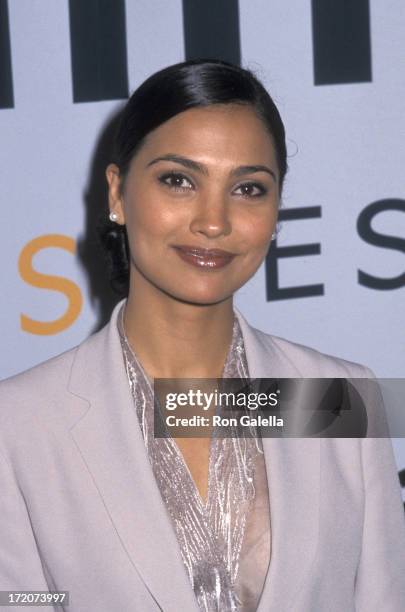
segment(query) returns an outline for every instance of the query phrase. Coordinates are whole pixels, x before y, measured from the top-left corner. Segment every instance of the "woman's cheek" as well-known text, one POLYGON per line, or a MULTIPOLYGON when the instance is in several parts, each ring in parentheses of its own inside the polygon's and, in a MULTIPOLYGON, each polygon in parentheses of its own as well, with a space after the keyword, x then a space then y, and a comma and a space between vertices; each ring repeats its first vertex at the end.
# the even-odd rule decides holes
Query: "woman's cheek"
POLYGON ((253 249, 259 252, 267 250, 268 246, 271 241, 271 237, 274 230, 274 223, 270 224, 264 220, 262 223, 256 223, 251 226, 250 239, 250 243, 253 249))

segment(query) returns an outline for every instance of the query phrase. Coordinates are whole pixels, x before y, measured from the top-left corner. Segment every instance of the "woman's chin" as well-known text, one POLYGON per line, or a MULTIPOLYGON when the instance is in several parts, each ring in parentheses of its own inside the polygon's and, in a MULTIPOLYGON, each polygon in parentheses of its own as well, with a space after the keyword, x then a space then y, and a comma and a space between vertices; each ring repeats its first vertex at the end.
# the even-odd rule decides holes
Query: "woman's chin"
POLYGON ((195 289, 191 291, 186 291, 170 292, 169 295, 174 299, 182 303, 205 306, 213 305, 221 303, 232 298, 233 292, 215 291, 196 291, 195 289))
POLYGON ((230 299, 232 295, 211 296, 209 297, 193 296, 189 296, 179 297, 179 301, 190 304, 195 305, 206 306, 215 305, 226 301, 230 299))

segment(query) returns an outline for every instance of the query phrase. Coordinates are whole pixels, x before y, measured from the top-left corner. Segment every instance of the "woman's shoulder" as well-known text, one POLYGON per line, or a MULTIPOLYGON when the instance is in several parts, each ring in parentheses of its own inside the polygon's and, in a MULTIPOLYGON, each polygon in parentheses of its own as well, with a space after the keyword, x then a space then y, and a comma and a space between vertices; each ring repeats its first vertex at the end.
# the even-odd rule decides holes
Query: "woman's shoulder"
POLYGON ((294 342, 284 338, 258 331, 264 336, 264 342, 271 343, 273 347, 277 347, 279 351, 289 355, 297 364, 301 368, 315 367, 326 372, 334 372, 339 373, 343 376, 358 377, 374 377, 372 371, 366 366, 360 363, 326 353, 309 346, 294 342))
POLYGON ((4 402, 8 400, 13 402, 14 404, 23 398, 32 401, 36 396, 52 393, 53 388, 56 392, 62 385, 66 385, 76 353, 79 347, 77 346, 36 365, 24 371, 0 381, 0 405, 4 407, 4 402))
POLYGON ((0 403, 6 395, 16 397, 21 396, 26 397, 28 391, 34 396, 48 394, 53 390, 57 391, 67 386, 77 355, 82 355, 81 364, 87 363, 89 367, 93 359, 105 349, 104 344, 114 326, 111 320, 98 332, 93 333, 76 346, 61 353, 26 370, 0 381, 0 403))
POLYGON ((108 355, 112 347, 110 336, 114 336, 115 344, 119 344, 118 332, 112 333, 114 328, 110 322, 98 332, 92 334, 78 345, 29 369, 0 382, 0 443, 2 448, 21 448, 23 453, 24 446, 33 438, 46 447, 53 438, 55 432, 64 432, 76 423, 87 411, 90 404, 88 391, 95 390, 103 396, 101 389, 108 376, 110 364, 118 362, 117 355, 108 355))
POLYGON ((367 367, 357 362, 323 352, 312 347, 301 344, 279 336, 268 333, 251 325, 239 311, 236 312, 238 316, 249 352, 259 359, 267 361, 269 368, 276 366, 278 370, 285 371, 287 376, 320 377, 344 377, 357 378, 374 377, 373 372, 367 367))
MULTIPOLYGON (((256 328, 250 327, 248 345, 253 362, 255 377, 268 378, 276 377, 298 379, 345 379, 349 381, 350 396, 355 403, 356 409, 347 413, 345 417, 363 415, 368 437, 383 437, 389 435, 386 415, 376 378, 371 369, 359 363, 327 354, 310 347, 265 332, 256 328), (367 414, 362 414, 365 408, 367 414)), ((354 423, 349 419, 346 423, 349 431, 353 432, 352 426, 358 427, 358 422, 354 423)))
POLYGON ((32 439, 39 440, 38 445, 46 447, 48 436, 48 426, 54 424, 55 420, 63 422, 68 416, 67 412, 60 409, 62 400, 64 400, 72 366, 77 349, 76 347, 22 372, 0 382, 0 440, 2 449, 6 452, 8 448, 26 448, 32 439))

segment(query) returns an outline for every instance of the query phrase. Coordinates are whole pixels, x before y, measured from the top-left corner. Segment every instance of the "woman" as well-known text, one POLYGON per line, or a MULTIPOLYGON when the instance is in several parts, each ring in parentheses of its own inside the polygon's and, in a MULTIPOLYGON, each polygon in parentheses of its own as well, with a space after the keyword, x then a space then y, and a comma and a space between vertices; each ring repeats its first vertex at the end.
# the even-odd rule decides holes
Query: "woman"
POLYGON ((405 525, 391 444, 388 439, 258 438, 154 438, 152 378, 368 377, 368 369, 254 330, 233 306, 233 294, 255 273, 265 257, 274 231, 287 166, 284 127, 270 95, 250 72, 223 62, 200 60, 171 66, 150 77, 132 96, 124 110, 117 137, 116 158, 106 169, 111 224, 104 235, 113 263, 113 282, 129 296, 116 306, 109 325, 74 349, 1 384, 1 456, 0 590, 57 590, 70 592, 69 611, 236 611, 396 611, 405 610, 405 525))

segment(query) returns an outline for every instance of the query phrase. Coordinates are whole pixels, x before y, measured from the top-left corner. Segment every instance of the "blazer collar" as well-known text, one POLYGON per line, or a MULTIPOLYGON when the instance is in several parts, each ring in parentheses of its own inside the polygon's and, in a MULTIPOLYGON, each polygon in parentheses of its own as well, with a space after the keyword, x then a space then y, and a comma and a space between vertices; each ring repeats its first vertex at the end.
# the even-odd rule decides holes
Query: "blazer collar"
MULTIPOLYGON (((175 533, 154 477, 144 444, 127 379, 117 326, 117 317, 123 301, 115 307, 109 325, 79 346, 70 376, 69 391, 81 401, 80 416, 75 415, 70 432, 95 482, 126 553, 158 605, 168 612, 176 612, 180 609, 198 612, 198 607, 180 553, 175 533)), ((271 560, 258 612, 285 609, 287 600, 292 602, 310 567, 317 545, 319 513, 320 439, 296 439, 264 438, 263 442, 269 489, 271 524, 271 560)), ((287 355, 281 352, 270 337, 250 326, 239 310, 235 309, 243 335, 250 376, 254 378, 299 376, 298 371, 287 355)))

